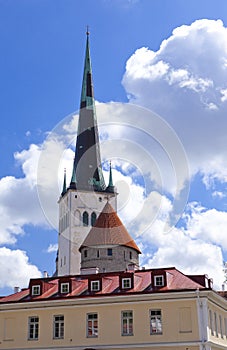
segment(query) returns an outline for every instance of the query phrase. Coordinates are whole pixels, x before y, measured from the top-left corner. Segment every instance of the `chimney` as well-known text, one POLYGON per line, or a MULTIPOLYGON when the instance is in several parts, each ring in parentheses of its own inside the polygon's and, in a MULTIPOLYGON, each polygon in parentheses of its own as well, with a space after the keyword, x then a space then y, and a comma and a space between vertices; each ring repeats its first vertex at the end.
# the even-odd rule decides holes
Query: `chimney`
POLYGON ((15 286, 14 289, 14 293, 18 293, 20 290, 21 289, 17 286, 15 286))
POLYGON ((49 272, 45 271, 43 273, 43 278, 48 278, 48 273, 49 272))

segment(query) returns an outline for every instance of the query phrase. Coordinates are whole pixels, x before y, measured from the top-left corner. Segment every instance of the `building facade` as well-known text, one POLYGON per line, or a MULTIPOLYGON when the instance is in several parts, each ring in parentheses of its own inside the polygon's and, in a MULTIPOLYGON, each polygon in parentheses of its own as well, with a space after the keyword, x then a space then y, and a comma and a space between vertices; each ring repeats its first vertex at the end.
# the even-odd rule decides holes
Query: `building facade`
POLYGON ((28 288, 0 300, 0 349, 52 349, 83 350, 108 349, 117 350, 122 349, 153 350, 219 350, 227 348, 227 300, 212 290, 212 282, 205 276, 187 276, 174 268, 167 268, 95 274, 46 278, 31 280, 28 288))

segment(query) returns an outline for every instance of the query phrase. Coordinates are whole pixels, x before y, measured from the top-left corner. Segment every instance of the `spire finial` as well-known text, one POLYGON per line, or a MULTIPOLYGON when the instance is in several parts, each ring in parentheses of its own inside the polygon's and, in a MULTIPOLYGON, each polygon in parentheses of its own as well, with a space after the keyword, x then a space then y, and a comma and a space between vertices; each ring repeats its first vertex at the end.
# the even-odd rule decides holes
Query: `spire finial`
POLYGON ((86 30, 87 28, 86 33, 86 34, 88 37, 90 33, 89 30, 89 26, 87 24, 86 30))

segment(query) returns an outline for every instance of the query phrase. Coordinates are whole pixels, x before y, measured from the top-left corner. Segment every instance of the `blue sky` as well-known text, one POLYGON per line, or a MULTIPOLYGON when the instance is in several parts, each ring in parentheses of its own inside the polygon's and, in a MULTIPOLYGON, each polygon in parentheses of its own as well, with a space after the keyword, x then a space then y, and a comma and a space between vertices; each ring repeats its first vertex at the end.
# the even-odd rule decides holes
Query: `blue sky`
MULTIPOLYGON (((207 273, 213 278, 211 265, 218 260, 216 268, 221 271, 221 259, 227 261, 227 238, 223 235, 227 224, 226 189, 227 175, 225 162, 227 138, 225 134, 227 87, 224 67, 227 61, 227 5, 225 1, 129 0, 0 0, 0 80, 1 96, 0 100, 1 120, 0 136, 1 158, 0 176, 2 225, 0 253, 1 257, 0 267, 1 293, 9 293, 14 285, 26 286, 28 278, 47 270, 50 274, 54 272, 55 252, 47 252, 57 241, 57 232, 49 227, 42 216, 35 186, 35 173, 37 154, 49 132, 66 117, 78 109, 82 79, 86 26, 89 25, 95 97, 99 102, 106 103, 110 120, 114 106, 109 103, 134 103, 157 113, 171 126, 178 136, 187 155, 190 171, 190 189, 188 205, 178 226, 181 231, 162 239, 160 231, 165 216, 172 204, 173 193, 171 181, 163 180, 162 203, 162 213, 148 234, 138 234, 138 230, 144 231, 139 224, 131 221, 129 212, 135 210, 131 203, 122 213, 122 218, 137 239, 144 252, 143 264, 147 265, 174 265, 189 274, 190 265, 193 272, 207 273), (186 265, 176 258, 175 237, 182 237, 182 244, 189 248, 182 251, 182 257, 189 255, 186 265), (199 256, 189 256, 195 245, 200 253, 203 243, 202 251, 210 252, 199 256), (196 265, 201 265, 201 270, 196 271, 196 265), (21 274, 16 271, 18 266, 22 269, 21 274)), ((139 176, 131 166, 115 161, 115 179, 134 190, 134 195, 142 202, 144 198, 139 176)), ((158 191, 158 180, 154 176, 150 181, 158 191)), ((165 165, 160 165, 161 177, 165 177, 165 165)), ((110 157, 107 153, 108 147, 102 152, 106 160, 110 157)), ((222 273, 216 282, 220 287, 222 273)), ((100 118, 105 121, 108 116, 102 116, 104 106, 100 118)), ((71 155, 69 151, 67 160, 69 165, 71 155)), ((135 157, 134 165, 138 165, 135 157)))

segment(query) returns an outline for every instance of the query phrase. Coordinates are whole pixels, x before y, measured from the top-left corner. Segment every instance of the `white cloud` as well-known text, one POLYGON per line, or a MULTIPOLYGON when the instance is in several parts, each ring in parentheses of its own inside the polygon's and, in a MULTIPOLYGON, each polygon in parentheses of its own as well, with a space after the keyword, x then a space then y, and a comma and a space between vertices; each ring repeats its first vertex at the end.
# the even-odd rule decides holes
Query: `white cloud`
POLYGON ((226 98, 227 84, 227 30, 221 21, 203 19, 196 21, 190 25, 184 25, 175 29, 170 37, 162 42, 159 50, 155 52, 146 48, 138 49, 127 61, 123 84, 131 102, 150 108, 166 119, 178 134, 186 150, 192 173, 200 172, 209 177, 214 177, 225 182, 227 178, 227 150, 226 146, 227 112, 226 98), (158 69, 159 65, 166 69, 158 69))
POLYGON ((47 253, 50 253, 57 252, 58 248, 58 244, 50 244, 47 249, 47 253))
POLYGON ((201 206, 196 203, 191 203, 189 206, 190 211, 190 215, 185 215, 186 219, 186 224, 187 234, 192 238, 197 238, 201 239, 205 242, 208 242, 220 246, 223 250, 227 251, 226 226, 227 228, 227 212, 219 211, 215 209, 207 209, 201 206))
POLYGON ((37 278, 41 277, 41 274, 37 267, 29 263, 29 260, 25 252, 20 250, 11 250, 7 248, 3 247, 0 250, 0 287, 10 287, 12 288, 17 286, 21 288, 28 286, 29 278, 37 278))

